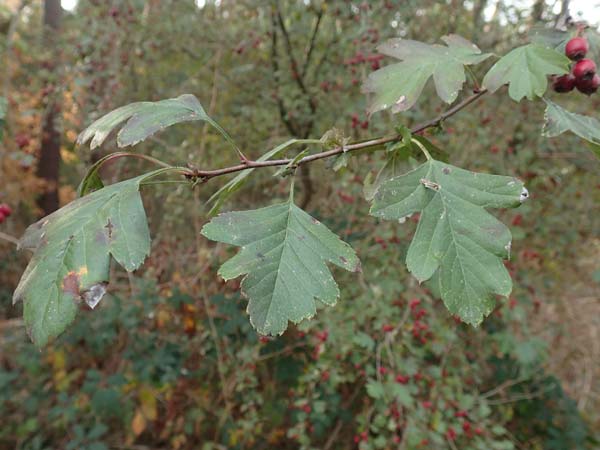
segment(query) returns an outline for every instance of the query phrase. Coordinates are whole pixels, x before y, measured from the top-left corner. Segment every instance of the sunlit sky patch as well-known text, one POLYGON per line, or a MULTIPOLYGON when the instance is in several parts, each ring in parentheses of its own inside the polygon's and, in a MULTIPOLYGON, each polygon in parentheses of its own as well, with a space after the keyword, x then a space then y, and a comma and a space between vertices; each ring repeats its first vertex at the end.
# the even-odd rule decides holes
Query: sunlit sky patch
MULTIPOLYGON (((595 25, 600 24, 600 0, 571 0, 570 7, 571 14, 575 20, 585 20, 589 23, 595 25)), ((531 8, 535 0, 506 0, 504 5, 522 8, 531 8)), ((61 0, 62 7, 66 10, 73 11, 79 0, 61 0)), ((546 3, 554 8, 555 13, 560 12, 561 2, 550 0, 546 0, 546 3)), ((486 18, 488 19, 494 14, 495 2, 485 9, 486 18)), ((207 0, 195 0, 197 6, 201 8, 205 6, 207 0)))

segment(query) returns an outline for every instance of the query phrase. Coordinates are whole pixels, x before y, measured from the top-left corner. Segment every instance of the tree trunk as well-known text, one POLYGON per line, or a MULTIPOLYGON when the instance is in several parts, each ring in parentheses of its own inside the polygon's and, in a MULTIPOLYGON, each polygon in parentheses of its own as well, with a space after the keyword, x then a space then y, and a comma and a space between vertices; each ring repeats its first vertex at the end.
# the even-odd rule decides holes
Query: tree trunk
POLYGON ((475 2, 473 10, 473 25, 472 40, 476 45, 479 37, 479 33, 484 24, 483 17, 483 13, 487 5, 488 0, 479 0, 475 2))
POLYGON ((51 76, 46 80, 44 91, 47 95, 48 100, 42 123, 41 146, 37 171, 37 175, 44 181, 44 190, 38 199, 38 205, 46 215, 58 209, 59 205, 58 187, 59 181, 60 153, 60 134, 55 126, 60 114, 60 105, 54 91, 55 76, 57 69, 56 63, 57 49, 56 43, 59 31, 62 12, 60 0, 44 0, 44 42, 53 57, 46 65, 51 76))
POLYGON ((533 6, 531 16, 531 21, 532 25, 537 23, 541 21, 542 20, 545 7, 545 1, 543 0, 536 0, 536 1, 533 6))

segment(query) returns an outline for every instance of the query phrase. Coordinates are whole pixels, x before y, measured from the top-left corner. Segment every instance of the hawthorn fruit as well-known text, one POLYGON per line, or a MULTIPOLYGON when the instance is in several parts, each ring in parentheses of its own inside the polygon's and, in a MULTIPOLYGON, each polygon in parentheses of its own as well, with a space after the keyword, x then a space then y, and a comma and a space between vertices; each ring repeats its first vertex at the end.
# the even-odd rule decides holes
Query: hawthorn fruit
POLYGON ((568 58, 574 61, 577 61, 585 57, 589 49, 588 43, 586 39, 582 37, 576 37, 568 41, 565 48, 565 53, 568 58))
POLYGON ((600 77, 598 74, 594 74, 592 78, 583 78, 577 79, 575 85, 578 91, 584 94, 589 95, 595 93, 600 85, 600 77))
POLYGON ((582 59, 575 64, 572 71, 573 76, 578 80, 586 78, 592 78, 596 73, 596 66, 595 62, 589 59, 582 59))
POLYGON ((576 78, 571 74, 567 74, 553 79, 553 88, 555 92, 562 93, 566 93, 571 91, 575 88, 576 84, 576 78))

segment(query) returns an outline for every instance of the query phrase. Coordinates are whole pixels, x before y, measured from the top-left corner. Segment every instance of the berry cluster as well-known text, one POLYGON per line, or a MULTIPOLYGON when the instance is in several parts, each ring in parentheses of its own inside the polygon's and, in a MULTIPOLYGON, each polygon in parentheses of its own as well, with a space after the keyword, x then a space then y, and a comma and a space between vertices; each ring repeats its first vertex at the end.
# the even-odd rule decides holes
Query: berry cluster
POLYGON ((600 85, 600 77, 596 72, 596 65, 594 61, 585 57, 589 49, 588 41, 582 37, 575 37, 568 42, 565 48, 565 53, 568 58, 575 62, 571 69, 571 73, 553 78, 553 89, 559 93, 566 93, 571 91, 575 88, 582 93, 588 95, 595 93, 600 85))
POLYGON ((0 224, 4 222, 4 220, 12 214, 12 210, 7 204, 3 203, 1 204, 0 205, 0 224))

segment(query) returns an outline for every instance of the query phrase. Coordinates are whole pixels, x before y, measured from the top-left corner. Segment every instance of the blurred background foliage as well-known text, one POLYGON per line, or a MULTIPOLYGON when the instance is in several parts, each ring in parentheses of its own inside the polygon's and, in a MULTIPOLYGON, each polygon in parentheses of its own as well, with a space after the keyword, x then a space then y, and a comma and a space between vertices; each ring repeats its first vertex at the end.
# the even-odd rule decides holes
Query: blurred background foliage
MULTIPOLYGON (((432 43, 447 33, 458 33, 497 55, 525 42, 532 30, 554 27, 570 2, 336 0, 332 1, 184 0, 81 0, 72 11, 64 11, 58 29, 43 30, 43 14, 51 0, 4 0, 0 5, 1 90, 9 105, 0 152, 0 202, 9 203, 15 212, 0 228, 0 448, 32 449, 372 449, 598 449, 600 378, 600 265, 599 163, 579 139, 569 136, 549 140, 539 137, 544 112, 541 102, 514 104, 503 92, 484 98, 427 136, 449 153, 450 163, 469 169, 517 176, 525 180, 533 198, 519 209, 498 213, 514 234, 510 267, 515 290, 477 330, 456 322, 430 293, 409 276, 402 262, 416 223, 380 223, 368 215, 368 205, 363 199, 363 180, 385 163, 384 151, 352 156, 335 172, 331 162, 316 162, 298 174, 302 205, 358 250, 364 270, 360 276, 336 271, 342 293, 339 303, 273 340, 258 337, 249 324, 237 281, 225 284, 216 276, 217 267, 235 250, 203 240, 198 231, 208 218, 206 200, 227 180, 219 178, 197 188, 160 186, 147 188, 144 195, 153 237, 153 251, 142 270, 132 275, 114 267, 109 296, 92 312, 82 307, 75 326, 41 353, 30 344, 20 318, 21 306, 11 306, 12 293, 29 257, 9 242, 44 213, 37 196, 55 187, 36 172, 47 116, 53 113, 60 140, 60 179, 56 187, 61 206, 75 197, 75 188, 91 163, 115 148, 113 139, 97 152, 74 146, 77 133, 99 116, 126 103, 193 93, 253 159, 292 136, 318 138, 334 126, 352 140, 387 134, 398 124, 411 125, 433 117, 444 109, 429 85, 419 103, 407 114, 366 116, 361 81, 384 62, 376 55, 375 44, 396 35, 432 43)), ((178 125, 138 145, 135 150, 175 163, 214 169, 237 161, 225 142, 205 124, 178 125)), ((286 195, 289 179, 273 178, 274 169, 255 171, 243 189, 222 205, 226 210, 262 207, 286 195)), ((146 171, 145 163, 119 160, 104 171, 104 179, 114 181, 146 171)), ((558 99, 572 111, 593 114, 600 104, 598 98, 572 95, 558 99)), ((480 80, 491 61, 474 70, 480 80)))

